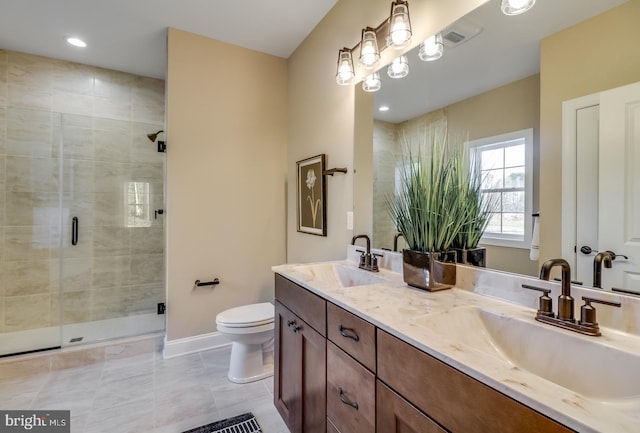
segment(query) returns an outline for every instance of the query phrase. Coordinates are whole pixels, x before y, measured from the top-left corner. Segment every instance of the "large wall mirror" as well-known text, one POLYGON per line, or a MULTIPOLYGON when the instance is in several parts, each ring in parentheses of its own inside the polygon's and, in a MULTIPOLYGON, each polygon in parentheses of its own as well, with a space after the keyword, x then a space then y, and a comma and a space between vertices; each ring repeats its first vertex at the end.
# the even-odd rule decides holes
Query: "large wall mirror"
MULTIPOLYGON (((465 135, 470 141, 533 128, 532 211, 538 211, 540 191, 540 160, 540 93, 541 85, 540 64, 540 40, 624 4, 627 0, 538 0, 531 10, 519 16, 505 16, 500 12, 500 0, 491 0, 443 30, 444 54, 439 60, 426 62, 419 59, 417 47, 406 54, 409 65, 409 75, 399 79, 388 78, 386 66, 380 69, 381 89, 375 93, 365 93, 357 84, 356 95, 356 118, 370 117, 364 132, 356 128, 355 153, 355 233, 369 233, 374 247, 393 249, 395 229, 386 209, 385 196, 394 192, 394 169, 401 156, 400 137, 418 133, 428 124, 445 123, 450 134, 465 135), (378 110, 384 106, 388 107, 387 111, 378 110)), ((487 266, 498 270, 536 276, 539 271, 538 260, 531 260, 528 247, 517 248, 487 245, 487 266)), ((400 239, 399 250, 403 247, 400 239)))

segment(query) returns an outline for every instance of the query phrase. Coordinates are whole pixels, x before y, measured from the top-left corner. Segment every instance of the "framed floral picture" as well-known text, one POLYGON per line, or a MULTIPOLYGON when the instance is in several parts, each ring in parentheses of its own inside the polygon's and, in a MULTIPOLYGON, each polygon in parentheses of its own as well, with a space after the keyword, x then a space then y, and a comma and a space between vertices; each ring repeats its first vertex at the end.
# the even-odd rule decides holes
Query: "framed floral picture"
POLYGON ((325 169, 325 155, 322 154, 297 162, 297 231, 322 236, 326 236, 326 198, 325 177, 323 173, 325 169))

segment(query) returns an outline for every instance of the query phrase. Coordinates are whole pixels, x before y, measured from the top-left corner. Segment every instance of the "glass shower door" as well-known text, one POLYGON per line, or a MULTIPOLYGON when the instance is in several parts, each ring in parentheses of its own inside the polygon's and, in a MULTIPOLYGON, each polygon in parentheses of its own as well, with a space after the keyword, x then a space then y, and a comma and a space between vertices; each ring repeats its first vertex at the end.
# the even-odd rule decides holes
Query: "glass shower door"
POLYGON ((0 109, 0 126, 4 126, 4 140, 0 138, 0 231, 0 325, 0 355, 26 352, 60 346, 61 342, 59 285, 60 264, 59 249, 60 242, 59 143, 55 138, 60 118, 50 112, 24 108, 8 107, 0 109))

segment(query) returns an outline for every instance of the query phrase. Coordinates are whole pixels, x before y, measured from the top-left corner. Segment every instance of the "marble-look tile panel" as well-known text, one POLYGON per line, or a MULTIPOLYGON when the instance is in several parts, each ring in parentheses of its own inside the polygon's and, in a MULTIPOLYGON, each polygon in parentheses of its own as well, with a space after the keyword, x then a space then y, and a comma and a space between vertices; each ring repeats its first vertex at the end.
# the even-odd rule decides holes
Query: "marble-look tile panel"
MULTIPOLYGON (((110 70, 99 68, 94 69, 94 94, 96 97, 107 98, 114 100, 123 100, 130 104, 132 87, 135 76, 131 74, 110 70)), ((104 117, 99 115, 96 114, 97 117, 104 117)))
POLYGON ((4 332, 10 332, 41 328, 49 326, 51 322, 50 311, 51 296, 47 293, 38 295, 18 296, 5 297, 5 307, 4 332))
POLYGON ((71 413, 78 415, 88 414, 91 409, 93 400, 99 386, 99 381, 103 366, 99 364, 86 367, 79 367, 50 372, 49 379, 31 405, 33 409, 40 408, 46 408, 52 410, 71 410, 71 413))
POLYGON ((122 163, 102 161, 94 161, 94 192, 115 193, 124 194, 125 188, 125 183, 131 179, 131 165, 127 163, 122 163))
POLYGON ((103 364, 105 357, 105 347, 95 347, 93 348, 89 348, 77 350, 61 351, 51 355, 51 370, 54 371, 87 366, 93 366, 103 364))
POLYGON ((208 376, 205 370, 203 362, 198 353, 195 353, 173 358, 157 360, 155 364, 155 383, 154 385, 156 389, 166 389, 168 393, 185 382, 187 378, 193 383, 200 383, 205 382, 208 376))
POLYGON ((13 108, 11 107, 7 109, 6 120, 6 154, 50 158, 53 152, 52 139, 52 116, 50 112, 46 111, 21 108, 13 108))
POLYGON ((199 382, 186 380, 172 388, 156 388, 154 395, 154 401, 156 409, 155 420, 155 425, 160 426, 170 424, 174 424, 193 417, 208 415, 217 410, 211 388, 199 382))
POLYGON ((113 378, 109 380, 101 379, 99 389, 95 396, 92 409, 95 411, 102 411, 112 407, 127 404, 135 404, 135 400, 145 400, 149 402, 153 402, 154 395, 153 386, 154 377, 153 372, 134 375, 125 378, 117 379, 113 378))
POLYGON ((121 287, 129 284, 130 280, 130 269, 131 257, 127 255, 118 256, 109 255, 105 256, 93 257, 92 262, 92 274, 91 285, 93 289, 116 287, 121 287))
POLYGON ((130 251, 130 234, 128 229, 124 227, 112 226, 94 226, 93 231, 93 257, 118 256, 128 255, 130 251))
POLYGON ((121 343, 111 344, 105 348, 105 358, 107 363, 107 367, 119 365, 116 361, 122 360, 126 360, 127 362, 136 363, 143 361, 148 362, 154 361, 157 350, 157 343, 156 339, 150 338, 145 338, 143 339, 135 340, 121 343))
MULTIPOLYGON (((122 162, 126 163, 130 161, 131 145, 131 140, 130 123, 123 121, 110 121, 111 125, 102 129, 97 124, 94 133, 94 142, 95 148, 94 159, 97 161, 122 162)), ((104 123, 107 121, 103 120, 100 122, 104 123)))
POLYGON ((131 104, 130 100, 116 100, 106 97, 100 97, 96 96, 94 99, 94 113, 96 117, 123 120, 129 120, 131 113, 131 104))
POLYGON ((154 405, 153 400, 142 398, 141 399, 130 401, 125 405, 120 405, 93 412, 88 417, 84 427, 84 433, 102 433, 109 431, 123 433, 131 433, 148 432, 153 431, 154 405))
MULTIPOLYGON (((4 230, 4 257, 6 261, 16 262, 33 261, 48 260, 50 256, 51 241, 50 238, 50 229, 46 226, 7 226, 4 230)), ((26 272, 19 264, 14 272, 26 272)))
POLYGON ((63 148, 64 159, 83 160, 92 167, 91 161, 94 156, 93 130, 89 127, 85 127, 67 126, 65 125, 62 130, 63 148))
POLYGON ((69 93, 78 95, 93 96, 94 80, 94 75, 95 68, 81 64, 61 61, 53 64, 53 81, 52 88, 57 91, 69 93))
POLYGON ((129 300, 129 291, 128 286, 124 288, 92 289, 91 304, 90 303, 91 320, 101 320, 127 316, 129 300))
POLYGON ((56 239, 59 242, 55 245, 62 245, 62 247, 57 249, 52 250, 52 257, 77 258, 88 258, 92 256, 93 252, 93 236, 90 219, 81 218, 79 213, 75 214, 65 210, 63 217, 64 224, 62 228, 62 233, 60 236, 60 227, 51 227, 52 237, 52 245, 56 239), (78 216, 78 236, 76 245, 72 245, 72 225, 71 223, 73 216, 78 216), (59 237, 62 236, 61 243, 59 237))
MULTIPOLYGON (((66 292, 62 294, 63 300, 63 323, 65 324, 83 323, 91 321, 91 312, 88 307, 91 303, 91 291, 89 290, 66 292)), ((66 290, 66 286, 63 286, 66 290)))
POLYGON ((26 295, 44 294, 48 294, 50 290, 49 278, 50 274, 50 261, 48 260, 33 260, 11 261, 5 261, 4 271, 5 277, 5 296, 17 296, 22 297, 26 295))
POLYGON ((165 289, 163 284, 158 283, 154 284, 149 284, 135 285, 130 287, 130 297, 129 314, 152 314, 157 312, 157 304, 160 302, 165 302, 165 289))
MULTIPOLYGON (((7 103, 8 85, 8 66, 6 62, 0 61, 0 106, 4 107, 7 103)), ((5 57, 6 59, 6 54, 5 57)))
POLYGON ((10 226, 20 226, 47 225, 59 218, 58 199, 57 194, 53 193, 35 192, 15 192, 7 191, 5 194, 5 225, 10 226))
POLYGON ((4 179, 6 191, 23 192, 56 192, 58 189, 58 172, 59 166, 57 161, 49 157, 5 156, 5 179, 4 179))
POLYGON ((89 95, 85 95, 57 90, 53 90, 51 97, 51 108, 53 111, 65 114, 86 115, 92 115, 94 111, 94 98, 89 95))
POLYGON ((89 290, 91 288, 93 271, 92 273, 92 265, 93 261, 91 257, 85 257, 73 258, 68 258, 66 257, 62 259, 62 274, 61 283, 64 292, 73 292, 89 290))
POLYGON ((165 84, 163 80, 144 77, 136 77, 132 89, 132 120, 138 122, 146 122, 163 124, 165 115, 164 110, 165 94, 164 96, 165 84))
POLYGON ((35 88, 17 84, 9 83, 8 86, 8 106, 39 110, 49 111, 52 109, 53 99, 53 94, 51 89, 35 88))
POLYGON ((151 227, 136 227, 131 229, 131 251, 132 255, 153 254, 164 254, 164 230, 162 226, 151 227))
POLYGON ((8 80, 9 84, 16 84, 46 90, 51 90, 53 86, 53 77, 54 65, 60 62, 48 58, 12 51, 8 51, 7 55, 8 67, 8 80))
POLYGON ((148 182, 150 185, 150 193, 155 194, 163 194, 164 178, 164 164, 160 162, 158 163, 131 163, 131 179, 135 182, 148 182))
POLYGON ((125 223, 125 202, 124 191, 119 191, 113 188, 112 191, 106 192, 99 192, 94 194, 93 213, 93 226, 123 226, 125 223))
POLYGON ((140 255, 131 255, 131 267, 130 280, 132 284, 139 284, 164 281, 164 254, 144 254, 140 255))
MULTIPOLYGON (((6 152, 6 138, 7 110, 0 101, 0 155, 4 155, 6 152)), ((0 82, 0 99, 2 98, 1 91, 2 85, 0 82)))

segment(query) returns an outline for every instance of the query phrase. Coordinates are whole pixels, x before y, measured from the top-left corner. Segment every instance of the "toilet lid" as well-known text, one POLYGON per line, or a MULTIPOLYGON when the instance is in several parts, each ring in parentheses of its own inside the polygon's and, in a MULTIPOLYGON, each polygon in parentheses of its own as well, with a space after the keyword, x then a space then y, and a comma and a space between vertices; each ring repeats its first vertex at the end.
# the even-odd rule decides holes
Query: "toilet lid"
POLYGON ((262 303, 246 305, 229 309, 218 314, 216 318, 216 323, 231 327, 242 327, 257 326, 273 322, 275 313, 273 304, 266 302, 267 303, 262 303))

